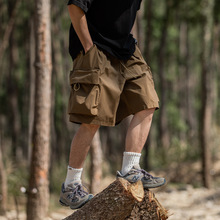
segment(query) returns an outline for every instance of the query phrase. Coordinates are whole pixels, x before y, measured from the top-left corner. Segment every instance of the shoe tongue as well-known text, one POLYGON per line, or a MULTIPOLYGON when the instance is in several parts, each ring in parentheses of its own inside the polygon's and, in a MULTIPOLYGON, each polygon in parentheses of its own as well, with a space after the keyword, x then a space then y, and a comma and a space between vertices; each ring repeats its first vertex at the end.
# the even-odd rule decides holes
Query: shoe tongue
POLYGON ((72 189, 76 188, 77 185, 81 185, 81 181, 74 181, 70 183, 69 183, 67 187, 70 188, 74 188, 72 189))
POLYGON ((142 168, 139 166, 141 165, 137 164, 133 166, 134 169, 138 169, 138 170, 142 168))

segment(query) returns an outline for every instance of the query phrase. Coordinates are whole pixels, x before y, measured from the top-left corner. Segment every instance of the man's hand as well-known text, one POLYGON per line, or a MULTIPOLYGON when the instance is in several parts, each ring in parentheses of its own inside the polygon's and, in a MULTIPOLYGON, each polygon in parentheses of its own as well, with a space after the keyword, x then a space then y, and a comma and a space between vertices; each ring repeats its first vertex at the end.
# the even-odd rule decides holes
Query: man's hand
POLYGON ((92 43, 92 45, 88 45, 88 47, 86 49, 84 46, 84 50, 85 54, 90 50, 93 45, 92 43))
POLYGON ((77 6, 73 4, 69 5, 68 4, 68 9, 72 24, 79 38, 84 49, 85 54, 93 45, 93 42, 90 34, 88 28, 88 26, 85 14, 82 9, 81 9, 77 6))

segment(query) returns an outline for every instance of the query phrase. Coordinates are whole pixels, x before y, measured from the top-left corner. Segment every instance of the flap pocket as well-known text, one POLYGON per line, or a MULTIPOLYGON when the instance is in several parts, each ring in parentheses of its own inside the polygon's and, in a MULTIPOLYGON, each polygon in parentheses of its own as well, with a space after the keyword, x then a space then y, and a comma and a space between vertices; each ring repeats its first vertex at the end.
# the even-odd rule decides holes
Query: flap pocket
POLYGON ((93 70, 87 70, 89 71, 81 70, 77 70, 71 71, 70 76, 70 83, 71 85, 76 83, 91 84, 99 84, 99 79, 100 71, 99 69, 95 69, 93 70))
POLYGON ((70 74, 70 83, 72 88, 70 96, 68 110, 70 114, 76 114, 94 116, 98 114, 98 107, 100 95, 100 87, 99 82, 100 70, 98 69, 94 69, 92 70, 73 70, 70 74))

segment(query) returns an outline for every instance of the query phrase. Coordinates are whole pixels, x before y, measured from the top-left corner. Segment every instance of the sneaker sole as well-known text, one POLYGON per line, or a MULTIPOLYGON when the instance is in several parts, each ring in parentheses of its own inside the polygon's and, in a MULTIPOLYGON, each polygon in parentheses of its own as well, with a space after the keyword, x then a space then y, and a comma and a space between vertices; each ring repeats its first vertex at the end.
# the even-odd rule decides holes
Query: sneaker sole
MULTIPOLYGON (((156 188, 160 187, 164 185, 165 185, 166 181, 164 178, 164 182, 158 185, 154 186, 150 185, 152 186, 146 185, 145 186, 142 180, 143 186, 145 189, 156 188)), ((139 180, 141 179, 139 179, 136 181, 129 180, 123 177, 117 176, 116 175, 116 179, 117 179, 121 178, 126 180, 130 183, 132 184, 138 181, 139 180)))
POLYGON ((64 203, 60 200, 59 199, 59 203, 63 206, 67 207, 70 206, 64 203))
POLYGON ((165 185, 166 181, 164 178, 164 182, 160 184, 155 186, 151 185, 151 186, 144 185, 144 184, 143 182, 143 186, 145 189, 156 188, 160 187, 164 185, 165 185))
POLYGON ((93 198, 93 196, 89 196, 89 198, 81 204, 77 206, 71 206, 65 203, 60 200, 59 201, 59 202, 62 206, 69 207, 73 210, 78 209, 80 208, 88 202, 93 198))

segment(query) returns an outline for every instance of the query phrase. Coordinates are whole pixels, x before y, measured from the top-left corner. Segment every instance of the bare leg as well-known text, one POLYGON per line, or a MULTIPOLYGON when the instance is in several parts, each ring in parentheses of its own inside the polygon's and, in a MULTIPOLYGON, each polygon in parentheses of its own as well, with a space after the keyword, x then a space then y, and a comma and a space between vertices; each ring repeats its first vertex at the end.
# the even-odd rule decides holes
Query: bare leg
POLYGON ((82 168, 90 147, 91 142, 95 134, 99 127, 99 125, 83 124, 82 124, 75 135, 72 141, 71 146, 70 154, 69 159, 69 166, 77 169, 82 168))
POLYGON ((128 152, 132 152, 141 153, 142 150, 148 136, 150 130, 153 114, 155 110, 155 108, 151 108, 153 109, 149 109, 141 111, 135 114, 128 128, 125 144, 125 151, 128 152))

